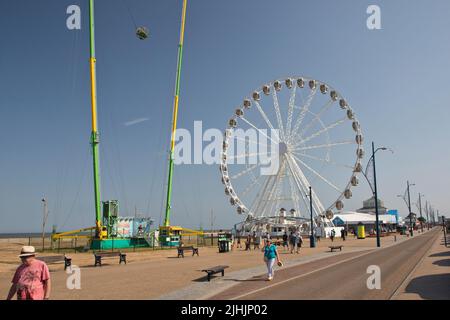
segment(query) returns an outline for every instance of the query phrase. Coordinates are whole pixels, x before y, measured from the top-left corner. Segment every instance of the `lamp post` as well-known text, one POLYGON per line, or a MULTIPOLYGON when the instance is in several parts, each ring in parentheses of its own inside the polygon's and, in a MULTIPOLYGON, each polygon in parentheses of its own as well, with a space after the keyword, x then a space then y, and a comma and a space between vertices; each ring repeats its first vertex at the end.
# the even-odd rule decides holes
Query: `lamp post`
POLYGON ((425 212, 426 210, 427 220, 427 230, 431 229, 430 228, 429 214, 428 201, 426 201, 425 212))
POLYGON ((312 198, 312 190, 311 186, 309 186, 309 190, 310 208, 310 227, 311 231, 310 236, 310 248, 312 248, 316 247, 314 233, 313 213, 312 198))
POLYGON ((379 218, 378 201, 377 185, 376 178, 376 170, 375 157, 375 153, 380 150, 390 150, 393 154, 392 150, 385 147, 380 147, 375 150, 374 143, 373 141, 372 143, 372 155, 367 164, 366 169, 363 173, 372 191, 373 197, 374 195, 375 204, 376 226, 376 237, 377 247, 381 247, 380 238, 379 218), (369 179, 367 175, 369 175, 367 171, 371 162, 372 160, 373 166, 373 186, 369 179))
POLYGON ((446 229, 445 216, 442 216, 442 224, 443 228, 444 238, 445 247, 447 247, 447 238, 446 229))
POLYGON ((419 193, 419 210, 421 221, 420 219, 421 229, 422 234, 423 232, 423 225, 422 218, 423 220, 422 213, 421 197, 422 196, 424 196, 420 194, 422 193, 419 193))
POLYGON ((414 184, 410 184, 408 180, 407 182, 407 187, 408 201, 408 205, 410 221, 410 235, 413 236, 413 232, 412 217, 411 207, 410 196, 410 186, 416 185, 414 184))

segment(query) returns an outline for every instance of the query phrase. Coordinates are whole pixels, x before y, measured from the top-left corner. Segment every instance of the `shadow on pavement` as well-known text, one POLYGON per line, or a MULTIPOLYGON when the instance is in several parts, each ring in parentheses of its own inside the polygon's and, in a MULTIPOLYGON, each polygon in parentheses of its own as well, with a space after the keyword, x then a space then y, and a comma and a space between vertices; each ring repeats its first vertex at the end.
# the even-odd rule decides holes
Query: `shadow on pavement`
POLYGON ((431 275, 418 277, 411 280, 404 292, 418 294, 421 298, 431 300, 445 300, 450 299, 450 272, 445 274, 431 275))
POLYGON ((266 276, 255 276, 250 279, 224 279, 224 281, 244 282, 265 282, 266 280, 266 276))
POLYGON ((450 251, 445 251, 447 252, 442 252, 433 254, 428 257, 443 257, 450 256, 450 251))
MULTIPOLYGON (((450 259, 443 259, 441 260, 440 260, 433 262, 433 264, 439 266, 443 267, 447 267, 450 266, 450 259)), ((449 289, 450 291, 450 288, 449 289)))

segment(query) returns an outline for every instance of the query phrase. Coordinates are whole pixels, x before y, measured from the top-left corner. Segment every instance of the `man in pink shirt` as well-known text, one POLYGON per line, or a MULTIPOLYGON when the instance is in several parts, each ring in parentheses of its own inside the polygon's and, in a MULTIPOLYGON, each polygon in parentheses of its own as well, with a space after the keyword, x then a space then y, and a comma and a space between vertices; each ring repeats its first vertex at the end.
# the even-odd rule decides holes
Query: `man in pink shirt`
POLYGON ((35 248, 31 246, 24 246, 19 256, 23 263, 18 267, 12 280, 12 284, 7 299, 8 300, 12 299, 17 292, 17 300, 49 300, 51 285, 49 269, 45 263, 35 258, 35 248))

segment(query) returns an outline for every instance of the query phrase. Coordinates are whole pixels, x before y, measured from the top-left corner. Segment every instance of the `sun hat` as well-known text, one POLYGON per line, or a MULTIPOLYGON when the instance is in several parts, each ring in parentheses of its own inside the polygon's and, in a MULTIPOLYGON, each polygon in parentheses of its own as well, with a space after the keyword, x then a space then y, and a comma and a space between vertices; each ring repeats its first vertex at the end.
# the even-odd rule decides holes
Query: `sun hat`
POLYGON ((34 256, 35 254, 35 248, 32 246, 23 246, 21 250, 21 254, 18 256, 21 257, 34 256))

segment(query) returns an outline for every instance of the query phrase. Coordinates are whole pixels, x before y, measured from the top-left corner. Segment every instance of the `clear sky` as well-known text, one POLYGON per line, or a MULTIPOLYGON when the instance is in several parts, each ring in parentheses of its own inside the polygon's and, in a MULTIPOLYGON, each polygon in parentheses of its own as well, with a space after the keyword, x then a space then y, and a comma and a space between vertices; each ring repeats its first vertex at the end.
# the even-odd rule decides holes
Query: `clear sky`
MULTIPOLYGON (((445 215, 450 205, 450 150, 449 146, 450 94, 448 77, 450 73, 450 4, 448 0, 419 1, 345 0, 339 1, 191 0, 188 5, 180 100, 179 127, 192 130, 194 120, 202 120, 205 128, 224 128, 234 109, 249 92, 266 82, 288 75, 308 75, 332 84, 350 100, 361 122, 367 151, 372 140, 393 149, 394 153, 377 153, 379 193, 387 207, 406 213, 405 202, 395 196, 404 192, 407 179, 416 184, 411 189, 413 202, 417 201, 418 191, 445 215), (381 7, 382 30, 368 30, 366 9, 372 3, 381 7)), ((35 1, 15 0, 0 3, 0 211, 0 232, 30 232, 40 230, 43 196, 48 199, 50 214, 48 225, 57 224, 60 230, 94 225, 94 212, 90 144, 90 109, 88 1, 48 0, 35 1), (72 4, 80 5, 82 12, 82 30, 66 29, 66 8, 72 4)), ((181 4, 181 0, 127 0, 133 20, 123 0, 96 0, 96 38, 99 127, 101 138, 102 199, 119 199, 122 215, 133 215, 135 210, 155 218, 157 225, 163 211, 181 4), (142 42, 135 37, 133 21, 150 29, 150 38, 142 42)), ((240 219, 224 195, 217 166, 192 165, 175 167, 172 223, 189 227, 209 227, 211 209, 215 217, 215 227, 229 228, 240 219)), ((357 209, 370 195, 370 188, 362 181, 347 209, 357 209)))

